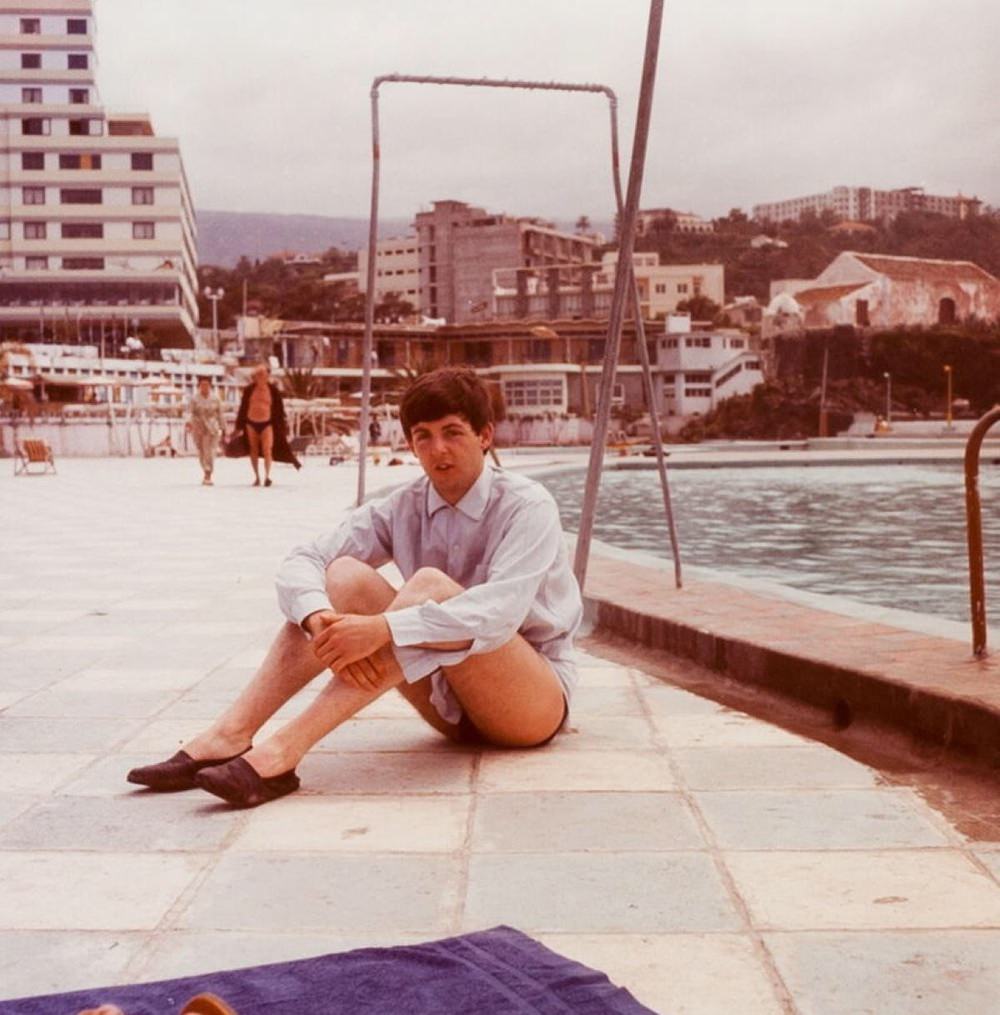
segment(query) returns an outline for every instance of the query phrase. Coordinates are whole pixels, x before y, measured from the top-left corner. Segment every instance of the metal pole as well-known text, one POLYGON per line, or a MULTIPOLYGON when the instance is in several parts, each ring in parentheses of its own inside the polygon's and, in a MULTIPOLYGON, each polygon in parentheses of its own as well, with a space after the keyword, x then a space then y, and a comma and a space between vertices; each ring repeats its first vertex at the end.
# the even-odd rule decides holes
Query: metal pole
POLYGON ((828 357, 829 352, 828 345, 824 344, 820 396, 819 437, 824 438, 828 436, 828 425, 826 405, 826 399, 828 372, 828 357))
POLYGON ((892 409, 891 400, 891 374, 888 372, 884 372, 884 377, 886 381, 886 412, 885 417, 887 426, 891 426, 891 413, 892 409))
POLYGON ((946 375, 947 385, 946 423, 946 427, 950 430, 952 426, 952 365, 945 365, 944 370, 946 375))
POLYGON ((366 269, 365 327, 363 345, 362 380, 357 498, 356 502, 359 507, 364 501, 371 390, 371 364, 373 345, 375 272, 380 172, 380 155, 378 109, 378 90, 380 79, 376 78, 371 91, 372 155, 372 180, 368 248, 368 259, 366 269))
POLYGON ((597 489, 604 456, 614 382, 617 366, 627 289, 634 286, 632 262, 636 222, 648 137, 664 0, 651 0, 646 45, 627 193, 619 231, 619 247, 611 312, 597 417, 595 423, 575 556, 574 569, 580 588, 584 587, 596 507, 597 489))
POLYGON ((982 657, 986 654, 987 632, 981 510, 978 483, 979 460, 982 443, 989 428, 1000 420, 1000 407, 995 407, 978 421, 968 440, 965 453, 965 472, 967 535, 969 562, 971 616, 973 631, 973 652, 976 657, 982 657))

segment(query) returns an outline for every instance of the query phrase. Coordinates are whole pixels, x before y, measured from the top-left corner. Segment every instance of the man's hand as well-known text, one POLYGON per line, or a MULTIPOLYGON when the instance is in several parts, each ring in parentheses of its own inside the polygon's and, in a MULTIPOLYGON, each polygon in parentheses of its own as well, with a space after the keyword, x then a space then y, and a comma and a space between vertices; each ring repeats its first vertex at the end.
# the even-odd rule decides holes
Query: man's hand
POLYGON ((326 666, 338 673, 352 664, 371 656, 391 641, 391 633, 385 617, 381 614, 372 616, 348 614, 338 614, 332 611, 320 611, 307 618, 307 626, 313 635, 312 647, 315 654, 326 666))

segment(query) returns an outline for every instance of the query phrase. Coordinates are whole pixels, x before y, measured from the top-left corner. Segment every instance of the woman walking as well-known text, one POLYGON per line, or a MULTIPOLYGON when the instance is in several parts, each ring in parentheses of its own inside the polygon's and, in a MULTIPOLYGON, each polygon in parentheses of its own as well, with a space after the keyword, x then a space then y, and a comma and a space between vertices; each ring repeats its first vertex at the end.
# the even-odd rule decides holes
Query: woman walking
POLYGON ((203 377, 198 380, 197 389, 189 404, 189 417, 187 426, 194 440, 203 472, 203 485, 213 485, 214 462, 220 439, 225 427, 222 402, 218 395, 213 391, 211 378, 203 377))
POLYGON ((264 458, 264 487, 273 485, 270 476, 272 461, 286 462, 300 468, 300 464, 288 445, 283 399, 277 386, 270 382, 269 369, 266 364, 260 364, 253 371, 251 383, 244 389, 236 421, 236 432, 242 432, 246 439, 246 450, 240 449, 236 454, 249 453, 254 476, 254 486, 260 486, 259 459, 264 458))

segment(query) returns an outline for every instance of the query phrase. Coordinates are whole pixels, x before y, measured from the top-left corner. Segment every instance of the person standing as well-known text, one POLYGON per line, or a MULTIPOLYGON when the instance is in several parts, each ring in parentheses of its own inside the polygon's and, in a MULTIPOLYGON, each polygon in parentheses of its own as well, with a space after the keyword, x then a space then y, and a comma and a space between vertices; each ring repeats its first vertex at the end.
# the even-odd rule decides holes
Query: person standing
POLYGON ((282 396, 278 387, 270 381, 269 367, 262 362, 253 371, 251 383, 244 388, 236 422, 236 431, 245 434, 248 453, 255 478, 253 486, 260 486, 259 460, 262 455, 264 462, 264 486, 270 487, 272 483, 270 476, 272 462, 276 460, 293 464, 297 470, 301 466, 287 441, 287 427, 282 396))
POLYGON ((213 389, 211 379, 206 376, 198 379, 197 389, 189 404, 189 416, 187 427, 194 439, 203 473, 202 485, 213 485, 214 460, 225 425, 222 401, 213 389))

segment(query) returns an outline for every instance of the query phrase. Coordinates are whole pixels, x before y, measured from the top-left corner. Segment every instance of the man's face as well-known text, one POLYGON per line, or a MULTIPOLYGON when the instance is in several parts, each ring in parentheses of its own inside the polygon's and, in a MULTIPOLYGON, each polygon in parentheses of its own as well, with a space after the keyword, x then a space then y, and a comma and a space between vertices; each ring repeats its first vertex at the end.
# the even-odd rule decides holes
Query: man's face
POLYGON ((410 446, 437 491, 444 500, 453 505, 459 501, 477 480, 483 467, 484 453, 492 443, 493 425, 488 423, 478 435, 467 419, 460 414, 450 414, 434 421, 417 423, 411 428, 410 446))

